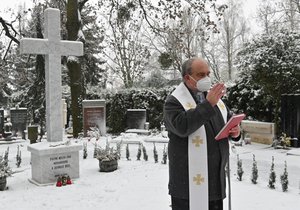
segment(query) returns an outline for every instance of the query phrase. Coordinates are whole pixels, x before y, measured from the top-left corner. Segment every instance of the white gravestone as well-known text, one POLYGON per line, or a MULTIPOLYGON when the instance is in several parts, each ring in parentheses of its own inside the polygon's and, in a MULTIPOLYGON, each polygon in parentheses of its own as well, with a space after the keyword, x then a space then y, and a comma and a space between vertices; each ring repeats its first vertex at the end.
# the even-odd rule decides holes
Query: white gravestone
POLYGON ((41 54, 45 55, 46 108, 47 142, 42 142, 28 146, 28 150, 31 152, 32 172, 32 177, 31 181, 37 184, 46 184, 55 182, 58 176, 67 174, 72 178, 79 178, 79 152, 82 148, 82 146, 77 144, 67 144, 67 142, 63 141, 62 98, 61 65, 61 56, 66 56, 70 55, 79 56, 83 55, 83 45, 81 42, 73 41, 62 41, 60 38, 60 13, 59 9, 47 8, 44 13, 45 19, 45 31, 44 35, 45 39, 23 38, 20 42, 20 52, 30 54, 41 54))

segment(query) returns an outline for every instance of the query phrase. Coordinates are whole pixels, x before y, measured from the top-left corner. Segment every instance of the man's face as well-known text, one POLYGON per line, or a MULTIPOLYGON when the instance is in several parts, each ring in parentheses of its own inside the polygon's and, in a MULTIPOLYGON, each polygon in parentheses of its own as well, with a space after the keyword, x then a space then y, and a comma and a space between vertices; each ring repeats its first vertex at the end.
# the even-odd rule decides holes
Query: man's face
POLYGON ((191 66, 191 74, 189 75, 185 75, 184 77, 186 82, 188 86, 194 90, 197 90, 196 85, 197 81, 202 79, 210 75, 210 70, 208 64, 203 60, 199 59, 194 61, 193 62, 191 66))

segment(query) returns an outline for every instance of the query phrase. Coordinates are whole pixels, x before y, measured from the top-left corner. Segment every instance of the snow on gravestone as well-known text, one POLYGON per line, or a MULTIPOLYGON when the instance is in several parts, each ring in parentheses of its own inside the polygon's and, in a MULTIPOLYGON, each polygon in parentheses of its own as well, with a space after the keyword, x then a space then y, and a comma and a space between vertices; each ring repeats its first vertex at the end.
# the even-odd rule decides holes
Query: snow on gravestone
POLYGON ((20 42, 20 52, 30 54, 41 54, 45 55, 46 111, 47 142, 44 141, 39 143, 28 146, 28 151, 31 151, 32 175, 32 179, 29 180, 37 185, 41 185, 55 182, 58 176, 67 174, 72 178, 79 178, 79 152, 82 148, 82 146, 74 143, 70 144, 63 140, 62 100, 61 69, 61 56, 66 56, 70 55, 79 56, 83 55, 83 45, 81 42, 73 41, 62 41, 60 38, 60 12, 58 9, 48 8, 44 11, 45 28, 44 39, 24 38, 20 42))
POLYGON ((99 129, 100 133, 102 136, 106 134, 106 111, 105 100, 83 100, 82 104, 83 108, 83 124, 84 136, 87 136, 87 132, 93 127, 95 127, 99 129))

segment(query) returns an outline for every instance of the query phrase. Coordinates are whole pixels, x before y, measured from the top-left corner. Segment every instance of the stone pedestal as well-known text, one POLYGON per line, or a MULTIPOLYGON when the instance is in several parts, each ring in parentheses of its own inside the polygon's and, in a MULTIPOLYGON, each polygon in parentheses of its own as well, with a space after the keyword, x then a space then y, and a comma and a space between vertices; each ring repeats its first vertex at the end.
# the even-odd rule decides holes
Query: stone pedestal
POLYGON ((43 142, 30 145, 26 148, 31 152, 32 178, 30 181, 38 185, 44 185, 51 184, 56 182, 58 176, 63 175, 69 175, 71 179, 79 178, 79 152, 82 148, 82 145, 77 144, 73 143, 69 146, 65 145, 60 145, 64 143, 64 142, 59 143, 55 142, 56 143, 47 142, 43 142))

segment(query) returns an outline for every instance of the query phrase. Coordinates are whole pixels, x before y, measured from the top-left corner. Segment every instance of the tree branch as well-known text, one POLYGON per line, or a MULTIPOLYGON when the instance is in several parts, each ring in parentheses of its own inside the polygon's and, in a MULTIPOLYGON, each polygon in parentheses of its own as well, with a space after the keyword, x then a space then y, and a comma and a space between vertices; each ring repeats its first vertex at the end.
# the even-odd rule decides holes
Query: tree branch
POLYGON ((9 26, 14 33, 15 31, 15 35, 18 34, 11 24, 7 23, 1 16, 0 18, 0 22, 5 31, 5 35, 11 39, 13 41, 19 45, 20 44, 19 40, 14 37, 11 33, 9 29, 9 26))
POLYGON ((80 12, 82 11, 84 4, 89 0, 79 0, 78 4, 78 8, 80 12))

